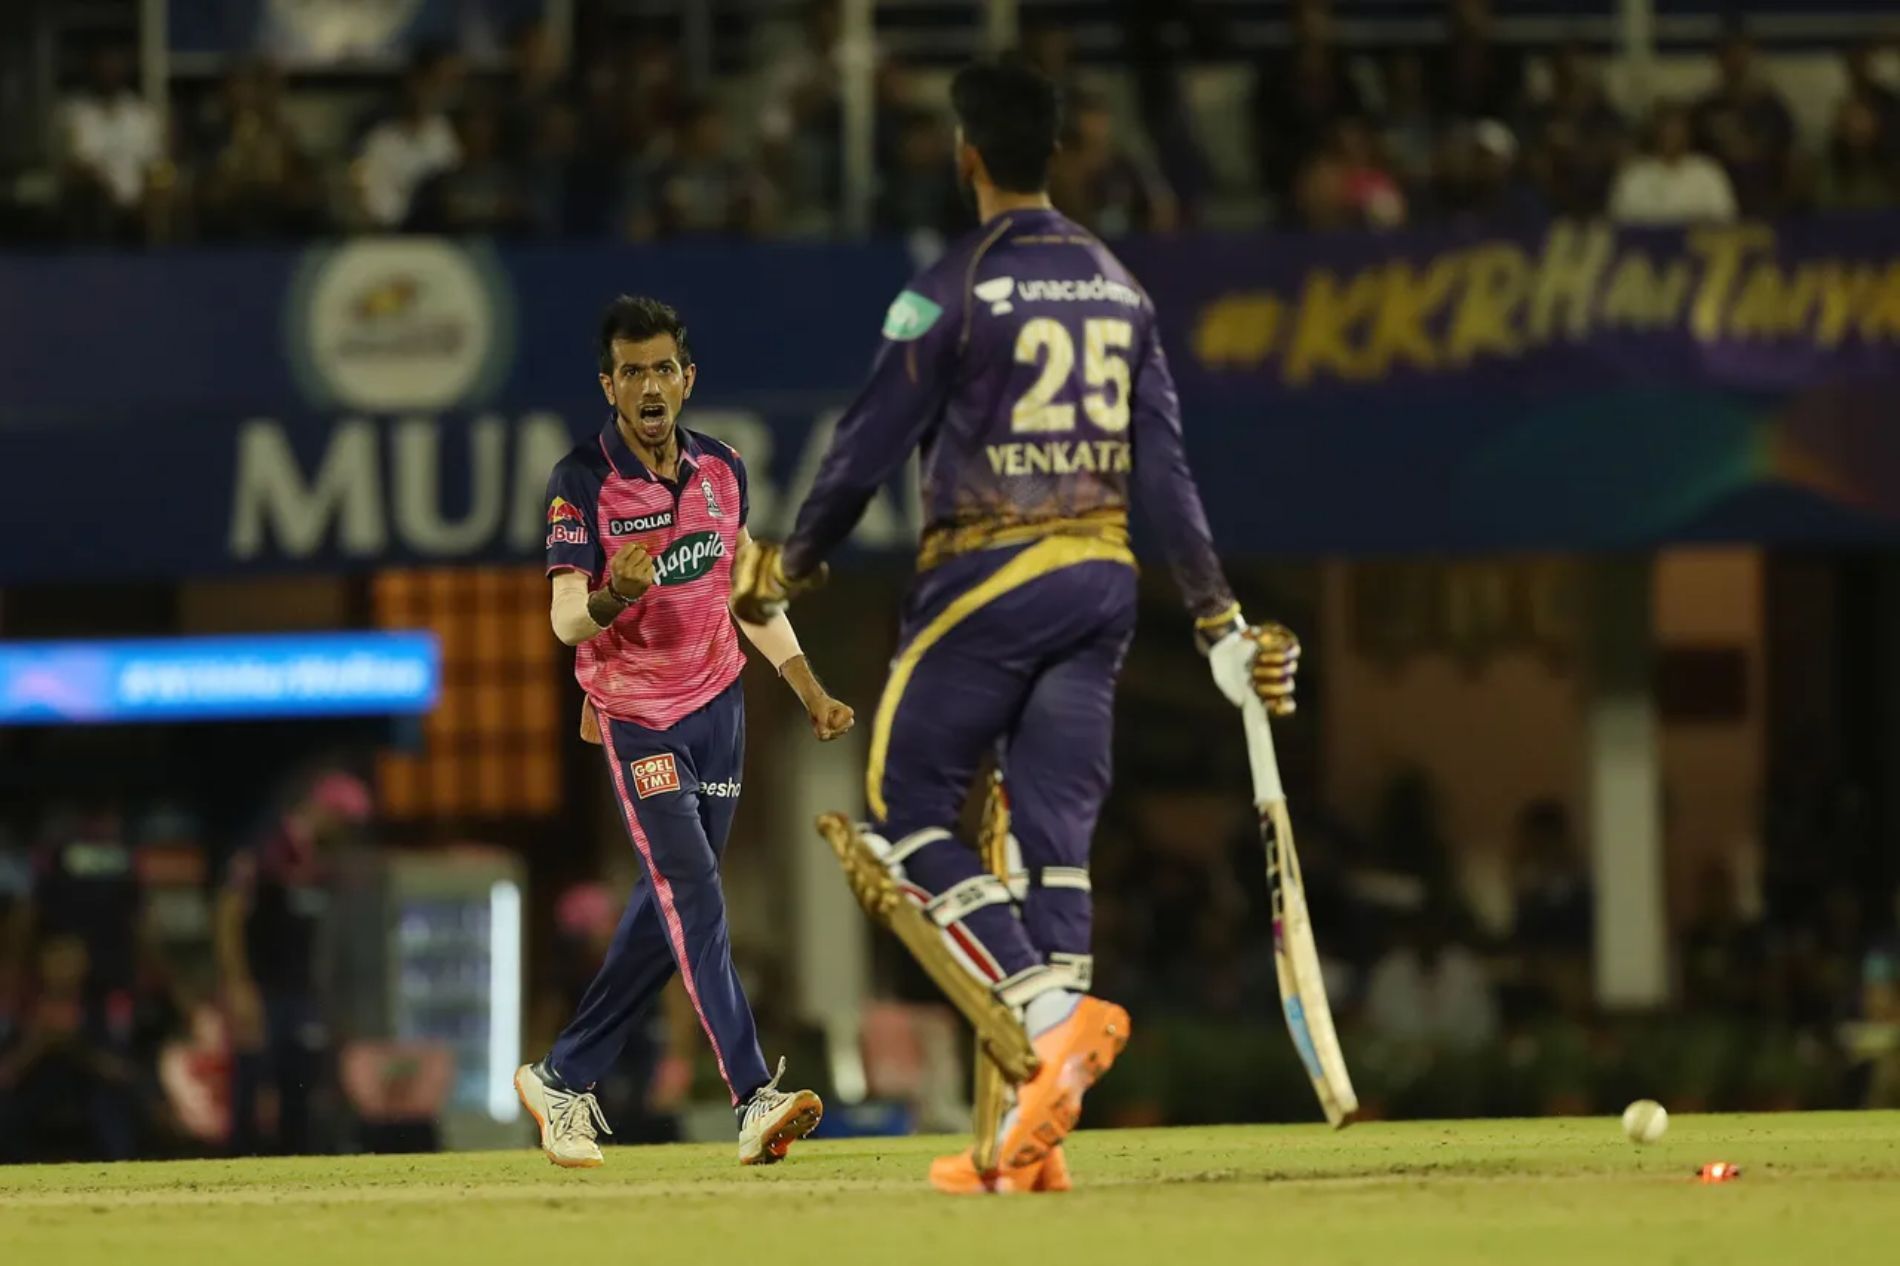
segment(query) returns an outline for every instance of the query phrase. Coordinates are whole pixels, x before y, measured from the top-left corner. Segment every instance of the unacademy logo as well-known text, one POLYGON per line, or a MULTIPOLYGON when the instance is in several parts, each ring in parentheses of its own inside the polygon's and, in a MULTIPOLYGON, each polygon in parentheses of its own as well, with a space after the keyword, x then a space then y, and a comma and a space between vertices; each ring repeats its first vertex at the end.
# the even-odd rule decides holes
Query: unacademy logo
POLYGON ((1002 276, 977 284, 972 290, 977 298, 991 305, 990 311, 994 315, 1002 315, 1014 310, 1009 299, 1015 280, 1008 276, 1002 276))
POLYGON ((655 563, 655 582, 663 586, 683 584, 705 575, 718 559, 727 555, 723 539, 717 532, 703 531, 682 537, 662 553, 655 563))
POLYGON ((1142 301, 1140 292, 1133 287, 1097 274, 1088 280, 1052 279, 1026 280, 1016 284, 1015 297, 1023 303, 1105 301, 1128 307, 1139 307, 1142 301))

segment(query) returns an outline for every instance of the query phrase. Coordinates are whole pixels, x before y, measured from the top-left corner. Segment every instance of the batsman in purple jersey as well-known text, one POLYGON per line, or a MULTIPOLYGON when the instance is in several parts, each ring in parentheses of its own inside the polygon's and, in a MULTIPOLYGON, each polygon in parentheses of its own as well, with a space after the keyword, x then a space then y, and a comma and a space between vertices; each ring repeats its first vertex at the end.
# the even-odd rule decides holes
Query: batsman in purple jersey
MULTIPOLYGON (((1055 134, 1054 88, 1022 67, 966 68, 952 88, 960 125, 959 165, 975 189, 984 223, 902 291, 890 307, 869 382, 841 420, 816 482, 783 549, 766 543, 735 572, 735 609, 768 611, 819 580, 826 556, 850 534, 869 500, 918 452, 926 517, 916 579, 904 605, 899 648, 872 727, 865 796, 883 860, 944 931, 961 961, 1021 1013, 1045 1067, 1082 1060, 1098 1076, 1126 1038, 1126 1013, 1082 1009, 1090 981, 1089 845, 1110 783, 1113 689, 1135 626, 1136 574, 1127 525, 1131 499, 1138 497, 1158 532, 1205 649, 1221 645, 1216 673, 1289 709, 1298 646, 1285 631, 1248 629, 1225 579, 1184 451, 1179 404, 1149 297, 1105 245, 1052 208, 1043 192, 1055 134), (953 833, 978 766, 991 751, 1001 752, 1018 859, 1008 880, 989 875, 972 847, 953 833), (1078 1024, 1117 1028, 1110 1041, 1069 1033, 1078 1024)), ((1043 1161, 1073 1122, 1041 1074, 1022 1086, 999 1153, 1005 1160, 1043 1161)), ((940 1188, 959 1190, 956 1157, 932 1170, 940 1188)), ((993 1191, 995 1175, 970 1174, 993 1191)))

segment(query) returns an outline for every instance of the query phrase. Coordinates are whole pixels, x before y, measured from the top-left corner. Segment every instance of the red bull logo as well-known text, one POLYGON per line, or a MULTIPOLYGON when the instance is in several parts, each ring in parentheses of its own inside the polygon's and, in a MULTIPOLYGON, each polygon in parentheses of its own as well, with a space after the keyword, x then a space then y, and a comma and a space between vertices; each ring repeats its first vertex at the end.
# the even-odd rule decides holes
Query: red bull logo
POLYGON ((550 548, 557 544, 586 545, 589 541, 586 516, 578 506, 560 497, 555 497, 548 508, 548 520, 549 530, 546 543, 550 548))

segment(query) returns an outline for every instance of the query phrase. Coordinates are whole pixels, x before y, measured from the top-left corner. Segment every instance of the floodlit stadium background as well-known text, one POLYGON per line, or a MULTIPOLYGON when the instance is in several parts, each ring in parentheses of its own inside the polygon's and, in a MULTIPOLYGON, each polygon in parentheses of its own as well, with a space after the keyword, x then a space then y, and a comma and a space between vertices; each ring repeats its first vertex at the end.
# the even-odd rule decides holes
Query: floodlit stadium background
MULTIPOLYGON (((968 223, 951 177, 943 83, 964 56, 1019 45, 1071 94, 1057 204, 1116 243, 1161 307, 1205 500, 1247 611, 1298 628, 1308 646, 1299 717, 1279 730, 1316 924, 1362 1100, 1389 1117, 1610 1111, 1640 1093, 1686 1109, 1900 1104, 1900 790, 1900 450, 1891 434, 1900 350, 1900 28, 1875 0, 1498 0, 790 4, 771 0, 420 0, 407 4, 12 0, 0 18, 0 910, 0 1159, 211 1155, 246 1146, 347 1150, 524 1143, 507 1076, 548 1041, 587 979, 635 875, 596 750, 580 744, 569 656, 549 634, 540 558, 546 469, 600 417, 589 342, 598 308, 618 290, 655 293, 685 311, 702 371, 686 422, 737 444, 751 463, 754 532, 785 526, 903 280, 968 223), (211 927, 235 866, 314 800, 361 792, 325 883, 302 1020, 315 1125, 287 1142, 279 1103, 258 1140, 232 1138, 233 1053, 211 927)), ((1207 681, 1164 570, 1153 566, 1119 703, 1116 790, 1095 848, 1097 987, 1134 1010, 1139 1037, 1089 1107, 1093 1125, 1312 1119, 1316 1111, 1280 1022, 1238 722, 1207 681)), ((746 790, 726 875, 736 946, 766 1045, 828 1096, 834 1133, 963 1127, 966 1042, 919 975, 865 925, 809 824, 821 809, 859 809, 863 746, 811 744, 791 696, 754 665, 746 790)), ((865 717, 875 705, 917 524, 905 486, 875 504, 831 587, 794 612, 818 672, 865 717)), ((731 1118, 691 1014, 662 1013, 604 1094, 618 1140, 730 1137, 731 1118)))

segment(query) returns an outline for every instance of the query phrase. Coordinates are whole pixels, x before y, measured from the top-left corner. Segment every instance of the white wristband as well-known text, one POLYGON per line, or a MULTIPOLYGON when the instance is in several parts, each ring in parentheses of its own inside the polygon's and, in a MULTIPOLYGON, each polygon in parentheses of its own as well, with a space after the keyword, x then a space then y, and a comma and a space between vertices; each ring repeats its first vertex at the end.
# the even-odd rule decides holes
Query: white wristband
POLYGON ((740 626, 756 649, 762 654, 777 672, 782 671, 785 664, 803 652, 787 615, 782 611, 763 623, 755 624, 741 621, 740 626))

